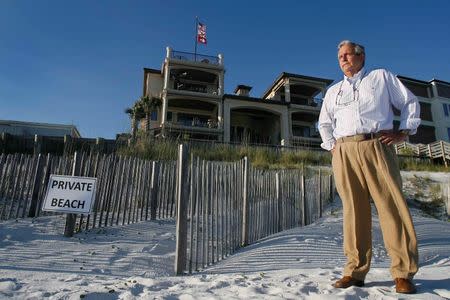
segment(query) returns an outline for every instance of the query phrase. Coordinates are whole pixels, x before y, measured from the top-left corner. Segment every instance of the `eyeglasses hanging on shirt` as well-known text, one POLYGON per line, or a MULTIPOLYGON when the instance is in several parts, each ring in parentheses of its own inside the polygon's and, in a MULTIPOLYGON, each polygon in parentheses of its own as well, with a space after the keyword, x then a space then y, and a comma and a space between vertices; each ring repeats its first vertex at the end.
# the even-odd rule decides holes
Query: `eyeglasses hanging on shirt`
POLYGON ((359 94, 358 89, 353 87, 352 89, 353 90, 348 93, 344 94, 343 90, 340 89, 336 96, 336 106, 339 107, 343 107, 347 106, 351 104, 359 99, 359 94))
POLYGON ((335 105, 338 107, 344 107, 349 105, 353 103, 354 102, 359 101, 359 89, 364 78, 366 74, 366 72, 363 73, 358 85, 357 81, 354 85, 352 85, 351 91, 346 94, 345 95, 343 90, 342 89, 342 85, 343 87, 344 79, 340 84, 338 93, 336 94, 335 105))

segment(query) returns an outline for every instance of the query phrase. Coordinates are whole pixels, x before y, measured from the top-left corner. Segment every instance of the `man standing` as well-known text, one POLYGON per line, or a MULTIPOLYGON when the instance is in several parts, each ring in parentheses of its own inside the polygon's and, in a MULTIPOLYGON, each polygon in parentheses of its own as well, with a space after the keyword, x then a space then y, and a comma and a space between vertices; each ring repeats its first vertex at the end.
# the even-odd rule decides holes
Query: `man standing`
POLYGON ((368 70, 364 69, 365 57, 365 50, 363 46, 347 40, 338 44, 338 60, 345 79, 330 87, 324 99, 319 118, 319 129, 323 142, 321 146, 332 153, 332 163, 337 189, 343 204, 343 214, 344 250, 347 260, 342 278, 333 284, 335 288, 347 288, 351 286, 363 286, 365 277, 370 268, 372 249, 370 196, 373 200, 377 209, 385 245, 391 259, 391 274, 394 279, 397 293, 416 293, 412 279, 418 269, 418 253, 415 229, 405 200, 402 194, 402 183, 396 154, 393 148, 393 144, 404 141, 409 134, 415 134, 420 123, 420 108, 417 98, 391 73, 385 69, 368 70), (393 106, 402 112, 399 131, 394 132, 393 127, 393 106))

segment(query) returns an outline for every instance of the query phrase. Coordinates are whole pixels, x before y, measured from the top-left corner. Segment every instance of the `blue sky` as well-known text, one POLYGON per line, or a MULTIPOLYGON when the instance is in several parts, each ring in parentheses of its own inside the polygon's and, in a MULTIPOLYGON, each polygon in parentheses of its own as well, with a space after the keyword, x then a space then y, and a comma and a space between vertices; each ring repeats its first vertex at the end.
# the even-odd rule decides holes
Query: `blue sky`
POLYGON ((143 67, 160 69, 167 45, 178 51, 194 52, 195 15, 207 25, 208 46, 199 45, 198 52, 209 55, 223 54, 226 68, 225 93, 232 93, 238 83, 253 86, 251 95, 259 97, 282 71, 333 79, 342 77, 336 59, 336 44, 343 39, 351 39, 366 46, 366 67, 384 67, 397 74, 423 80, 438 79, 450 82, 450 1, 384 1, 231 1, 138 1, 98 0, 94 1, 0 0, 0 119, 54 123, 75 124, 84 137, 114 138, 116 133, 129 131, 129 119, 123 111, 142 95, 143 67))

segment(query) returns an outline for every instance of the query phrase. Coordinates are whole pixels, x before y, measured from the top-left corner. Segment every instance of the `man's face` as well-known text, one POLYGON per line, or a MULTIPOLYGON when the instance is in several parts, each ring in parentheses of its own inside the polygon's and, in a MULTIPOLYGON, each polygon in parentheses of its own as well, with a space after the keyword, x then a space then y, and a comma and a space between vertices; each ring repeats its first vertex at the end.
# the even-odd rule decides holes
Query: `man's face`
POLYGON ((351 77, 355 74, 359 72, 363 66, 364 61, 365 57, 364 54, 356 55, 354 51, 354 47, 348 44, 344 44, 338 51, 338 59, 340 67, 342 71, 346 76, 351 77))

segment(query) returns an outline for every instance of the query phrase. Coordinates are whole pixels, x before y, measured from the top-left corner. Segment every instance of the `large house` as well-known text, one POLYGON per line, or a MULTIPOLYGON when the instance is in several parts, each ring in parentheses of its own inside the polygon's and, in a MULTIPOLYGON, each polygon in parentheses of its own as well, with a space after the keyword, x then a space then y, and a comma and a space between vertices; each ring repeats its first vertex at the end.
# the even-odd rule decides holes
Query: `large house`
MULTIPOLYGON (((245 85, 238 85, 232 94, 224 94, 224 78, 225 70, 222 54, 215 57, 175 51, 168 47, 161 70, 144 68, 143 96, 153 96, 162 98, 162 107, 152 115, 151 128, 156 136, 209 140, 236 143, 287 145, 319 146, 321 141, 316 125, 320 109, 320 100, 333 80, 287 73, 281 73, 261 98, 249 96, 252 87, 245 85)), ((145 124, 140 124, 143 129, 145 124)))
MULTIPOLYGON (((317 128, 317 123, 322 97, 333 80, 283 72, 278 77, 260 98, 249 95, 252 87, 245 85, 238 85, 232 94, 224 94, 224 80, 225 70, 223 56, 208 56, 184 52, 174 51, 167 46, 166 55, 161 70, 144 68, 144 76, 143 95, 157 97, 163 101, 160 109, 152 114, 150 128, 155 136, 206 140, 230 143, 239 143, 318 147, 321 141, 317 128)), ((399 76, 400 80, 420 99, 422 124, 416 135, 409 138, 412 143, 428 143, 438 139, 449 141, 450 137, 450 83, 434 79, 429 82, 399 76)), ((399 124, 399 112, 396 111, 395 126, 399 124)), ((146 128, 145 124, 146 120, 141 120, 141 128, 146 128)))

